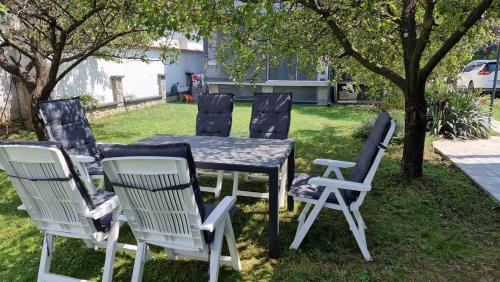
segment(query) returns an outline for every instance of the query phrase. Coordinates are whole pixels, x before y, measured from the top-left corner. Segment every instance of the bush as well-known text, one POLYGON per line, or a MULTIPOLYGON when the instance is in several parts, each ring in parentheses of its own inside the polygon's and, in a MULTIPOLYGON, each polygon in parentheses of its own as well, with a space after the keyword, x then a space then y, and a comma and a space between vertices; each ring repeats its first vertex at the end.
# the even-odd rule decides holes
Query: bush
MULTIPOLYGON (((87 108, 95 108, 100 102, 104 100, 104 97, 100 96, 99 97, 95 97, 88 93, 84 92, 79 95, 80 99, 80 103, 82 107, 87 108)), ((53 97, 53 99, 66 99, 75 97, 67 93, 64 93, 64 94, 53 97)))
MULTIPOLYGON (((371 131, 375 124, 376 120, 377 119, 373 117, 366 120, 357 128, 355 130, 353 134, 353 137, 363 139, 367 139, 371 131)), ((396 121, 396 126, 394 134, 391 140, 391 142, 397 143, 401 143, 403 141, 404 137, 404 123, 402 120, 394 118, 395 123, 396 121)))
POLYGON ((80 95, 80 103, 83 107, 88 108, 94 108, 99 104, 100 100, 101 99, 96 98, 93 96, 89 94, 83 93, 84 94, 80 95))
POLYGON ((436 136, 443 136, 444 138, 459 139, 467 139, 488 138, 490 126, 490 113, 485 100, 480 98, 478 94, 468 91, 449 90, 442 92, 429 91, 426 96, 428 106, 427 119, 428 117, 427 129, 430 133, 436 136))

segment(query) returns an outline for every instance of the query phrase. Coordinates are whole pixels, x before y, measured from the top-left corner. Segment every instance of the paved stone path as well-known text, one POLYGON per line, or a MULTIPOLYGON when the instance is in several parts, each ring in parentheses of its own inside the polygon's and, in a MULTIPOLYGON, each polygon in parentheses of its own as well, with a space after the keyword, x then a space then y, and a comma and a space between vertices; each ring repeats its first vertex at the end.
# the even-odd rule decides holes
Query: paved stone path
POLYGON ((464 171, 473 181, 500 202, 500 137, 493 135, 490 139, 480 140, 459 141, 445 140, 434 141, 433 146, 436 151, 450 160, 458 167, 464 171))
POLYGON ((500 121, 498 121, 494 119, 492 121, 492 129, 498 133, 500 133, 500 121))

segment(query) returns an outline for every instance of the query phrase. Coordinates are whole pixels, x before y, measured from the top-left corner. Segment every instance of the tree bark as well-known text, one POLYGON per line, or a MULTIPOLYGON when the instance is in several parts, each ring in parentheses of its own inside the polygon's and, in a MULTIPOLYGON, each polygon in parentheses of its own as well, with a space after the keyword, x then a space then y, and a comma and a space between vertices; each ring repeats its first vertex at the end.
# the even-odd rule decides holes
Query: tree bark
POLYGON ((405 95, 405 131, 404 146, 402 162, 403 174, 406 179, 410 180, 418 178, 423 175, 423 157, 427 122, 426 118, 427 106, 424 93, 425 93, 425 82, 413 81, 404 89, 405 95))
POLYGON ((41 95, 43 90, 43 88, 41 85, 37 85, 37 87, 31 91, 31 116, 32 120, 33 128, 38 139, 40 141, 48 140, 48 137, 45 130, 45 125, 39 113, 39 108, 38 103, 43 100, 41 95))

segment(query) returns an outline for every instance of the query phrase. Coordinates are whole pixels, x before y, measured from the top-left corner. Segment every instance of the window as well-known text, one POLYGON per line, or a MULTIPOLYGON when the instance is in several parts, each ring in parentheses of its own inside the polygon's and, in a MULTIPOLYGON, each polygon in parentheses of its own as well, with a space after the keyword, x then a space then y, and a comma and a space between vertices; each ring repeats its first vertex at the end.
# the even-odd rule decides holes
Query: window
POLYGON ((465 66, 462 72, 468 72, 472 70, 475 66, 475 64, 473 64, 465 66))
POLYGON ((318 78, 316 70, 313 68, 316 66, 310 66, 308 71, 304 73, 300 72, 300 68, 297 63, 299 58, 289 58, 281 61, 279 65, 275 67, 267 66, 269 70, 268 75, 268 80, 311 80, 315 81, 318 78))
POLYGON ((495 72, 493 71, 498 70, 498 67, 495 62, 490 62, 492 63, 488 63, 486 66, 486 70, 489 72, 495 72))
POLYGON ((294 59, 283 59, 278 66, 274 67, 269 66, 269 69, 268 80, 297 80, 297 69, 296 60, 294 59))

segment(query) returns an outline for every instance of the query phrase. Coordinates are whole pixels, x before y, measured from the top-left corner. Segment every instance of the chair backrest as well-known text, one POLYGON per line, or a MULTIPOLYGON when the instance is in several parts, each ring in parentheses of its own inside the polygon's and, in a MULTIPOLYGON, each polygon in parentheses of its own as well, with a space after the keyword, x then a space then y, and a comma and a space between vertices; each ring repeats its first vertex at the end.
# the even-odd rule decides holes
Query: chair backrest
POLYGON ((48 135, 51 140, 60 142, 67 153, 71 155, 79 155, 96 156, 97 152, 95 139, 88 121, 82 108, 80 102, 80 97, 73 97, 75 98, 57 100, 45 101, 39 103, 40 113, 45 123, 48 135))
POLYGON ((52 142, 1 142, 0 147, 0 161, 1 165, 9 177, 25 208, 34 222, 41 231, 53 234, 65 234, 64 236, 71 234, 76 238, 92 237, 96 231, 96 222, 83 216, 85 212, 95 208, 89 195, 61 147, 60 143, 52 142))
POLYGON ((211 136, 228 137, 230 134, 232 122, 232 115, 234 103, 233 93, 218 93, 216 94, 206 94, 198 96, 198 111, 196 123, 196 135, 203 136, 211 136))
POLYGON ((131 228, 136 238, 158 245, 171 248, 194 251, 200 251, 206 248, 207 243, 205 234, 199 228, 205 215, 205 208, 196 177, 196 172, 189 144, 179 143, 177 144, 147 145, 119 145, 107 146, 102 153, 105 158, 102 163, 104 170, 109 178, 119 198, 131 228))
MULTIPOLYGON (((378 168, 381 159, 394 133, 395 127, 395 123, 387 112, 383 111, 379 115, 362 150, 354 167, 349 177, 349 181, 371 184, 374 176, 378 168)), ((360 193, 356 191, 343 190, 345 198, 349 198, 354 200, 358 197, 360 193)))
POLYGON ((252 113, 249 130, 250 132, 250 138, 282 139, 287 139, 289 131, 291 118, 292 97, 292 93, 255 93, 253 100, 252 113))

